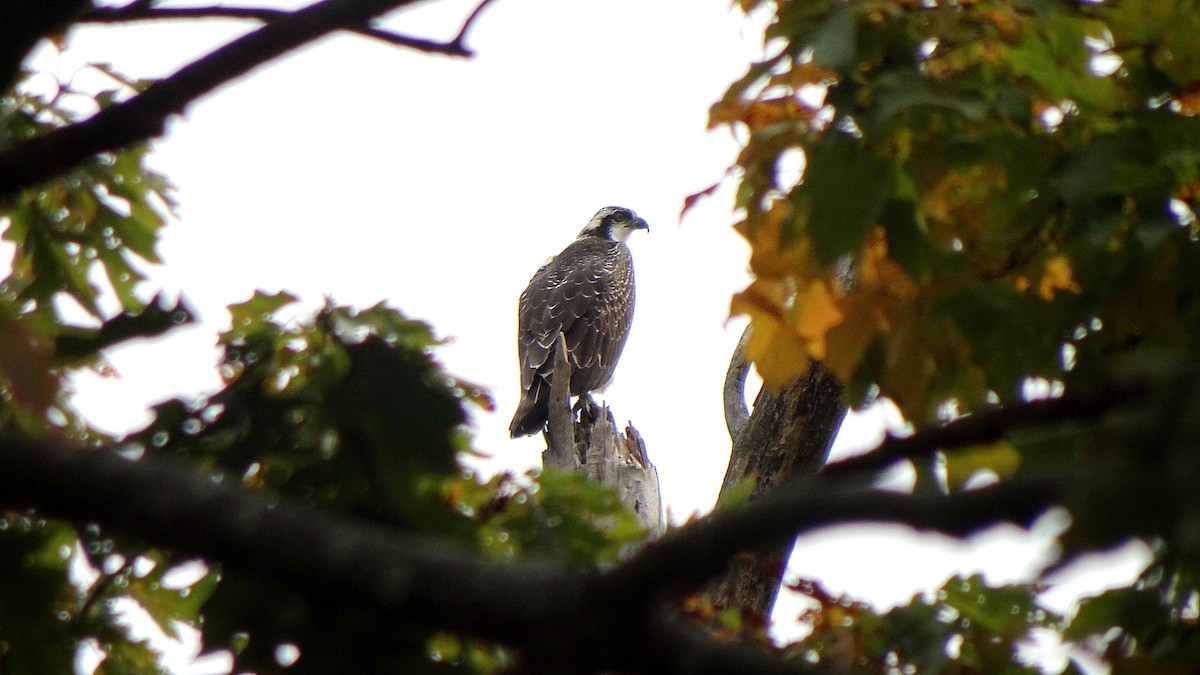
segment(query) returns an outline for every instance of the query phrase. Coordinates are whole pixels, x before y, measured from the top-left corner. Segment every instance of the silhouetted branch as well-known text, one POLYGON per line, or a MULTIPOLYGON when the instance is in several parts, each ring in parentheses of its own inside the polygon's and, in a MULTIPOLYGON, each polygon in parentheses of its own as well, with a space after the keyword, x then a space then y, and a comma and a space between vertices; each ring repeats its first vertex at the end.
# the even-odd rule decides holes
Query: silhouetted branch
POLYGON ((475 552, 455 544, 301 506, 263 491, 210 480, 183 466, 151 457, 132 462, 109 450, 68 448, 49 443, 0 435, 0 507, 37 509, 41 515, 100 525, 135 538, 270 578, 314 599, 334 599, 376 609, 382 617, 504 642, 542 666, 540 672, 620 672, 711 673, 710 662, 687 657, 699 643, 715 662, 743 663, 738 672, 783 672, 778 661, 742 648, 712 644, 664 609, 671 599, 694 589, 721 571, 735 553, 762 548, 806 530, 851 521, 899 522, 962 537, 1003 519, 1026 524, 1059 499, 1064 482, 1050 479, 1016 479, 955 495, 922 497, 866 490, 856 481, 807 476, 748 505, 717 514, 670 533, 604 574, 581 574, 554 564, 528 559, 500 564, 484 561, 475 552))
POLYGON ((735 553, 760 549, 788 540, 801 533, 833 525, 854 522, 901 523, 920 530, 935 531, 962 538, 1006 520, 1025 527, 1063 498, 1068 482, 1063 476, 1018 477, 983 488, 946 495, 918 495, 870 490, 865 482, 849 477, 834 482, 822 475, 807 475, 794 479, 756 501, 718 513, 667 534, 606 575, 613 591, 626 594, 625 603, 644 595, 685 593, 721 572, 735 553))
POLYGON ((502 642, 520 649, 524 659, 539 665, 532 672, 583 672, 704 673, 706 663, 687 658, 687 649, 700 648, 718 663, 740 663, 741 672, 805 672, 783 666, 772 656, 721 646, 663 611, 632 612, 612 600, 611 583, 604 575, 582 574, 555 564, 528 560, 496 564, 459 545, 305 507, 267 493, 209 479, 181 465, 149 457, 134 462, 106 449, 80 449, 0 435, 0 506, 21 509, 34 506, 40 515, 98 524, 109 530, 269 578, 311 598, 373 608, 386 620, 399 620, 502 642), (562 626, 592 627, 581 632, 560 630, 562 626))
MULTIPOLYGON (((19 144, 0 152, 0 199, 45 180, 64 173, 86 159, 100 153, 114 151, 162 135, 169 116, 182 112, 187 105, 216 88, 297 47, 336 30, 362 26, 375 17, 417 0, 323 0, 308 7, 277 18, 255 31, 232 41, 153 84, 128 100, 104 109, 89 118, 19 144)), ((478 15, 477 7, 453 42, 460 46, 468 29, 478 15)), ((137 6, 136 11, 146 11, 145 7, 137 6)))
MULTIPOLYGON (((295 12, 271 8, 226 6, 162 7, 135 3, 121 7, 97 7, 83 14, 78 20, 89 23, 117 23, 160 20, 215 19, 252 20, 269 22, 291 15, 295 12)), ((427 52, 463 57, 473 56, 473 51, 466 46, 466 35, 481 11, 492 0, 484 0, 469 15, 454 38, 449 41, 438 41, 405 35, 366 24, 346 27, 349 31, 391 44, 427 52)))
POLYGON ((60 31, 70 24, 77 15, 87 9, 90 4, 89 0, 6 0, 0 3, 0 25, 4 31, 4 40, 0 42, 0 93, 5 92, 12 87, 20 70, 20 65, 39 40, 60 31))
POLYGON ((907 437, 887 436, 882 443, 870 452, 830 463, 822 469, 823 474, 833 476, 851 472, 877 471, 902 460, 928 458, 940 450, 948 450, 998 441, 1010 433, 1019 429, 1069 420, 1085 420, 1102 414, 1118 405, 1127 403, 1146 393, 1146 387, 1132 384, 1110 386, 1080 393, 1069 393, 1061 397, 1031 401, 1017 406, 997 408, 965 416, 940 426, 926 427, 907 437))

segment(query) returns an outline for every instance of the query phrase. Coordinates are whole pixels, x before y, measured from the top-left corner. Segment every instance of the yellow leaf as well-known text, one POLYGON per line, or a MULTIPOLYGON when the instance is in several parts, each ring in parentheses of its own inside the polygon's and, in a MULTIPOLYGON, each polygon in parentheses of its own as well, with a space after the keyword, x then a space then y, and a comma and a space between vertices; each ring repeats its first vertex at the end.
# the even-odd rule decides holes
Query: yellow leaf
POLYGON ((925 333, 924 318, 920 312, 911 311, 895 314, 885 335, 883 376, 879 386, 911 417, 920 417, 930 403, 928 399, 933 378, 937 371, 937 364, 929 351, 925 333))
POLYGON ((947 484, 951 491, 961 488, 969 479, 980 471, 989 470, 1002 479, 1012 476, 1020 466, 1021 456, 1018 450, 1010 443, 1006 441, 998 442, 964 448, 946 453, 946 468, 947 484))
POLYGON ((1063 290, 1079 293, 1081 288, 1074 282, 1071 264, 1064 254, 1057 254, 1046 262, 1044 272, 1038 286, 1038 295, 1044 300, 1049 301, 1053 300, 1056 291, 1063 290))
MULTIPOLYGON (((949 227, 957 230, 964 227, 979 231, 984 230, 988 224, 988 208, 1003 195, 1007 188, 1007 172, 1004 166, 994 163, 981 163, 964 170, 951 169, 945 172, 925 191, 921 204, 922 211, 931 221, 930 226, 941 225, 943 230, 949 227)), ((939 238, 947 240, 962 233, 953 230, 939 238)))
POLYGON ((827 353, 824 362, 843 383, 849 380, 866 350, 878 333, 882 319, 881 312, 874 300, 863 294, 854 294, 844 299, 840 305, 845 317, 841 323, 830 329, 827 335, 827 353))
POLYGON ((794 327, 797 334, 805 344, 809 354, 813 359, 823 360, 826 355, 826 336, 829 330, 844 320, 843 314, 825 282, 821 280, 813 280, 797 292, 794 302, 794 327))
POLYGON ((786 200, 776 200, 757 221, 752 228, 744 221, 735 225, 735 229, 748 241, 752 249, 750 261, 751 270, 759 277, 775 278, 791 275, 801 277, 816 276, 810 273, 814 268, 810 241, 806 238, 799 238, 784 245, 785 228, 789 227, 794 216, 791 204, 786 200))
POLYGON ((864 290, 880 294, 888 298, 904 300, 917 295, 918 287, 901 266, 888 256, 886 233, 882 227, 875 226, 868 234, 862 258, 860 274, 860 283, 864 290))
POLYGON ((751 319, 751 335, 746 348, 747 359, 754 363, 757 371, 769 388, 777 390, 794 377, 804 374, 809 369, 809 357, 807 347, 796 332, 783 320, 783 306, 788 297, 785 285, 779 282, 757 280, 742 292, 734 295, 731 304, 731 314, 748 314, 751 319))

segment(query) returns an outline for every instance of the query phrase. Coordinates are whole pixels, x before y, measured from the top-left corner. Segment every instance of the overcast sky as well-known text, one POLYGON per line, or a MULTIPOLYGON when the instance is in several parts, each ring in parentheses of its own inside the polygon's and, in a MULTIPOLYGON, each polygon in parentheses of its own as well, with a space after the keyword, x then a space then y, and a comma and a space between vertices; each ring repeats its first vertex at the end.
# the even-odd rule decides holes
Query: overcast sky
MULTIPOLYGON (((644 436, 674 521, 711 508, 730 452, 721 409, 721 381, 742 321, 727 322, 729 295, 746 284, 747 247, 733 231, 729 188, 678 221, 682 197, 720 180, 739 148, 727 131, 706 132, 707 108, 761 51, 759 30, 721 0, 496 0, 479 20, 469 40, 479 55, 471 60, 429 56, 345 33, 320 41, 219 90, 186 110, 155 145, 153 163, 179 185, 180 215, 166 230, 161 249, 166 266, 152 275, 159 285, 185 294, 202 323, 159 342, 112 352, 119 379, 77 378, 77 403, 98 426, 120 433, 148 422, 147 404, 171 396, 194 396, 217 389, 215 334, 229 322, 224 307, 260 290, 298 293, 309 311, 326 298, 363 307, 385 300, 455 341, 438 355, 451 372, 489 387, 500 409, 474 418, 475 448, 492 456, 479 468, 524 470, 539 465, 540 437, 509 440, 507 430, 519 387, 515 345, 517 297, 537 267, 569 243, 599 206, 630 206, 651 224, 651 232, 631 237, 639 294, 632 331, 613 384, 605 394, 620 423, 630 419, 644 436)), ((794 569, 881 605, 902 602, 916 590, 937 587, 954 571, 986 570, 994 582, 1026 578, 1043 563, 1060 522, 1050 519, 1030 537, 1007 529, 968 543, 875 527, 844 528, 804 538, 794 569)), ((135 77, 158 77, 253 26, 232 22, 180 23, 82 29, 65 55, 44 49, 35 65, 68 80, 85 61, 105 61, 135 77)), ((473 2, 444 0, 389 17, 389 27, 432 37, 451 37, 473 2)), ((835 453, 876 439, 883 415, 878 411, 848 425, 835 453)), ((1127 578, 1135 572, 1104 562, 1110 577, 1127 578)), ((297 6, 303 3, 263 2, 255 6, 297 6)))

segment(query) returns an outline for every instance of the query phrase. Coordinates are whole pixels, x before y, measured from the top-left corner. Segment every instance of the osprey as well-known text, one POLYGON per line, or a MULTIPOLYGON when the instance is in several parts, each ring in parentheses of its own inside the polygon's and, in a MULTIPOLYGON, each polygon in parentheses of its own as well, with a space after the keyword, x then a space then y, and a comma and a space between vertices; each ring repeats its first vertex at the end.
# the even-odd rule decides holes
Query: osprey
POLYGON ((624 241, 635 229, 649 229, 647 223, 630 209, 610 206, 599 210, 571 244, 537 271, 520 297, 519 310, 518 352, 521 371, 522 398, 510 426, 512 438, 536 433, 546 425, 550 395, 550 378, 554 368, 559 332, 564 335, 568 362, 571 366, 570 395, 577 395, 602 388, 611 378, 624 345, 631 322, 634 303, 634 277, 631 254, 624 241))

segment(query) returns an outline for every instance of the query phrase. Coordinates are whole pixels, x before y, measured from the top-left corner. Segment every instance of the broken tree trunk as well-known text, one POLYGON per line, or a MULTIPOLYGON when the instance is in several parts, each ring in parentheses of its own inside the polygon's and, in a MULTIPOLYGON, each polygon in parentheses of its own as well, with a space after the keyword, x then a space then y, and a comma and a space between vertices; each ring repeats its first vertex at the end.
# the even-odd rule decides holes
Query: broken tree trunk
POLYGON ((551 393, 546 434, 547 448, 543 453, 543 466, 547 469, 582 472, 591 480, 615 488, 622 501, 634 511, 640 524, 655 536, 663 533, 664 523, 657 470, 648 458, 644 441, 632 425, 627 425, 623 433, 617 429, 614 417, 607 405, 597 405, 584 393, 573 410, 569 403, 570 396, 569 387, 571 368, 566 358, 565 340, 560 333, 551 382, 551 393))
MULTIPOLYGON (((745 411, 744 384, 748 366, 744 353, 750 330, 749 326, 742 336, 730 364, 724 391, 726 420, 733 443, 729 465, 721 490, 721 498, 747 478, 754 478, 751 501, 771 490, 791 476, 817 472, 826 460, 835 435, 846 412, 841 383, 821 364, 813 362, 807 374, 792 380, 777 392, 760 389, 752 412, 745 411)), ((734 608, 765 619, 777 597, 793 541, 788 539, 761 553, 744 555, 734 561, 724 576, 709 586, 707 593, 718 608, 734 608)))

